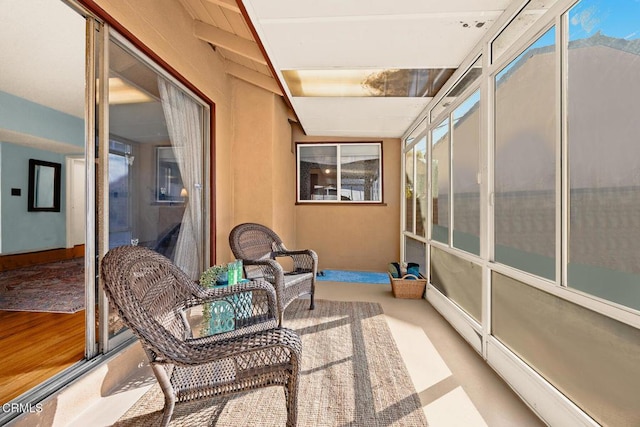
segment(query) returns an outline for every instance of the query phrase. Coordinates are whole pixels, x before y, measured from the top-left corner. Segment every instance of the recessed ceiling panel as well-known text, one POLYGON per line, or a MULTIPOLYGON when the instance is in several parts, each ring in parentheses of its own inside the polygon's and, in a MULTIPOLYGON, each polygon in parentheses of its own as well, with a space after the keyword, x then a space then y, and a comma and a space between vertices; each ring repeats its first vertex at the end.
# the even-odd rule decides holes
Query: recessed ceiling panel
POLYGON ((312 1, 290 0, 264 0, 244 1, 250 3, 257 15, 263 19, 302 18, 364 16, 412 14, 435 14, 480 11, 503 11, 511 0, 397 0, 393 1, 383 0, 332 0, 312 1))
POLYGON ((508 0, 320 0, 242 0, 251 21, 305 131, 310 135, 360 137, 400 137, 427 105, 434 93, 426 92, 424 97, 410 98, 398 93, 389 97, 384 90, 368 98, 351 90, 350 97, 344 97, 347 92, 340 92, 349 82, 357 78, 346 76, 343 81, 332 81, 333 87, 341 89, 328 95, 324 89, 311 91, 311 87, 305 80, 305 73, 330 72, 332 80, 342 73, 372 70, 398 70, 457 69, 512 1, 508 0), (289 77, 290 85, 285 81, 285 74, 289 77))
POLYGON ((400 137, 415 118, 427 105, 432 98, 311 98, 296 98, 292 100, 295 109, 307 134, 311 135, 326 136, 383 137, 400 137))
POLYGON ((264 43, 276 69, 355 68, 456 68, 485 33, 500 13, 492 13, 478 14, 478 13, 436 18, 429 16, 416 16, 394 17, 358 20, 312 21, 307 22, 293 21, 262 24, 264 43))
POLYGON ((401 97, 433 97, 452 74, 455 69, 398 69, 372 70, 360 69, 354 70, 333 69, 329 70, 283 70, 283 76, 293 97, 310 96, 401 97))

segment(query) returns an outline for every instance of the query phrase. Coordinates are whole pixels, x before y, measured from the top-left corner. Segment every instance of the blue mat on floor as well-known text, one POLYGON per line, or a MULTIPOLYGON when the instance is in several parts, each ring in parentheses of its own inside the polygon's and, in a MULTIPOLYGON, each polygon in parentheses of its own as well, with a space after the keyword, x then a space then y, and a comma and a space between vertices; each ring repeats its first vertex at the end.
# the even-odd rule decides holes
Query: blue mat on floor
POLYGON ((349 282, 359 283, 382 284, 389 284, 388 274, 379 272, 362 272, 356 271, 334 270, 321 270, 325 275, 317 275, 317 281, 326 281, 349 282))

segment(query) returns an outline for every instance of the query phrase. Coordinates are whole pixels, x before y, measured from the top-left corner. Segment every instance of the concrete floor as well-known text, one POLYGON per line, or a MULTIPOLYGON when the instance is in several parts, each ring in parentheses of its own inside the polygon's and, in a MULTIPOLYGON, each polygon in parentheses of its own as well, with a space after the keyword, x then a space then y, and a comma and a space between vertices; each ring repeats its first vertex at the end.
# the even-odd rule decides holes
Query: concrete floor
MULTIPOLYGON (((478 426, 501 427, 536 427, 544 425, 535 415, 482 359, 426 300, 394 299, 390 285, 361 284, 330 282, 318 282, 316 298, 332 300, 371 301, 381 304, 393 335, 422 403, 429 427, 473 427, 478 426)), ((147 390, 154 381, 153 377, 147 377, 149 371, 144 369, 144 374, 131 379, 116 392, 108 393, 67 425, 72 426, 109 426, 123 414, 133 402, 147 390)))

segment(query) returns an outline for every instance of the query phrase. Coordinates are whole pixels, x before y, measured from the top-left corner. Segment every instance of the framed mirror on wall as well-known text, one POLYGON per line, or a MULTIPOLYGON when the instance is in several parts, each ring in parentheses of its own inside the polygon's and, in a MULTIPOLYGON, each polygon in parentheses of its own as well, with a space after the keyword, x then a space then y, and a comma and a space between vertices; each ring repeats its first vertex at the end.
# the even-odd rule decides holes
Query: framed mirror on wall
POLYGON ((61 164, 47 161, 33 159, 29 159, 28 209, 29 212, 60 212, 61 174, 61 164))

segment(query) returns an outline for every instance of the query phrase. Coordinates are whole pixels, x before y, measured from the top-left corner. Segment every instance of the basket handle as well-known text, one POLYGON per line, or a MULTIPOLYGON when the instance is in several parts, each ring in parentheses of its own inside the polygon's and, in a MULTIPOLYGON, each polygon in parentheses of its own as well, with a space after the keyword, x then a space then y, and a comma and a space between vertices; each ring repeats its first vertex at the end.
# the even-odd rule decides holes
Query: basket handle
POLYGON ((407 279, 405 278, 411 277, 415 279, 416 280, 422 280, 422 278, 417 276, 413 274, 404 274, 406 275, 402 276, 402 279, 407 279))

